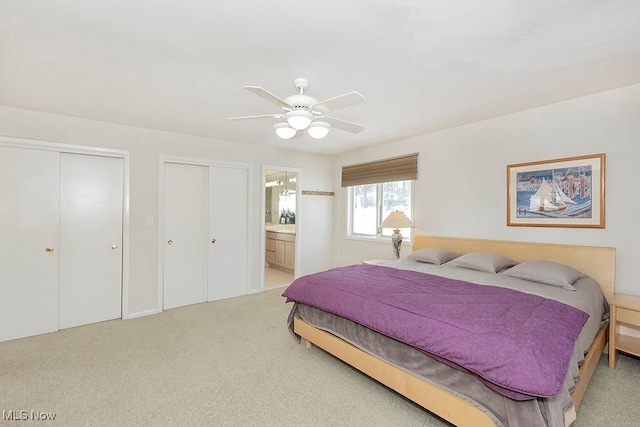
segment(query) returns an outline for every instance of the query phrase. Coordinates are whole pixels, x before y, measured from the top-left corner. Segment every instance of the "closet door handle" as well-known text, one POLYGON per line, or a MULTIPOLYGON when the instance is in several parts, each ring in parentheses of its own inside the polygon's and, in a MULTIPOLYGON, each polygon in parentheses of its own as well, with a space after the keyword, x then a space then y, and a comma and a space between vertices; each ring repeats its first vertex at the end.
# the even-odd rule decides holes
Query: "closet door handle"
POLYGON ((172 245, 173 244, 173 240, 168 240, 167 243, 167 245, 172 245))
POLYGON ((54 252, 54 251, 53 247, 46 247, 45 250, 46 253, 50 253, 54 252))
POLYGON ((213 244, 217 243, 216 242, 216 239, 212 239, 211 242, 213 244))
POLYGON ((118 249, 118 246, 116 245, 112 245, 111 248, 114 252, 115 251, 118 249))

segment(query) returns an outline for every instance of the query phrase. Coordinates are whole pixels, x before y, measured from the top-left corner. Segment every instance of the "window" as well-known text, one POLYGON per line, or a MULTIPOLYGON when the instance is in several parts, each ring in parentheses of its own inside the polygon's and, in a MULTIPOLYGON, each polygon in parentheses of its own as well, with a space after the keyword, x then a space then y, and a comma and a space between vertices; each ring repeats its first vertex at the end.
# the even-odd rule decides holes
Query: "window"
MULTIPOLYGON (((392 212, 396 210, 404 212, 408 218, 412 220, 412 180, 407 180, 399 181, 358 185, 348 187, 349 237, 379 238, 391 236, 393 230, 379 228, 382 221, 392 212)), ((411 229, 400 229, 406 241, 410 241, 411 229)))
MULTIPOLYGON (((417 178, 417 153, 352 165, 342 166, 342 181, 341 186, 348 188, 348 236, 377 239, 392 235, 393 229, 381 229, 380 225, 387 216, 395 210, 402 211, 408 218, 412 220, 413 207, 412 184, 417 178)), ((411 229, 400 229, 404 236, 411 236, 411 229)))

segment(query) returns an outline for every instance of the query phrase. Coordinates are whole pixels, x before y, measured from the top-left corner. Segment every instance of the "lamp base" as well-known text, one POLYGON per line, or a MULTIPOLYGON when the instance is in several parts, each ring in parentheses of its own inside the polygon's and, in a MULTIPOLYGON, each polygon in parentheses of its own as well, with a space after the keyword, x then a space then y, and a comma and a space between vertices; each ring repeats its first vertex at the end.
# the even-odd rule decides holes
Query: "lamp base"
POLYGON ((396 260, 400 258, 400 252, 402 240, 402 236, 399 229, 394 229, 393 233, 391 237, 392 242, 393 246, 394 259, 396 259, 396 260))

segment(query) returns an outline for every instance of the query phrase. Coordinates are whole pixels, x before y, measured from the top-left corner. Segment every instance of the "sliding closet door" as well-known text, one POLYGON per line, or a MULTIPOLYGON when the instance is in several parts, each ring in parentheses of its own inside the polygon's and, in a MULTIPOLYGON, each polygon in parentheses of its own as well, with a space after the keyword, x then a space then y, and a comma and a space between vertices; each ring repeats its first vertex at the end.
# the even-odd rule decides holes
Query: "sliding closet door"
POLYGON ((0 147, 0 234, 2 243, 0 247, 0 341, 58 330, 58 210, 59 156, 57 152, 4 147, 0 147))
POLYGON ((211 237, 216 243, 210 246, 210 264, 209 301, 232 297, 246 294, 249 290, 248 275, 249 270, 248 223, 249 208, 248 201, 248 169, 240 167, 213 166, 210 168, 212 193, 210 207, 211 237))
POLYGON ((60 302, 59 328, 65 328, 117 318, 121 318, 122 258, 123 169, 125 164, 122 158, 77 154, 62 153, 60 160, 60 302))
POLYGON ((173 163, 166 163, 164 169, 164 212, 165 216, 164 227, 164 270, 163 274, 164 290, 164 309, 172 308, 207 301, 207 254, 209 242, 208 233, 208 205, 209 201, 208 166, 173 163))

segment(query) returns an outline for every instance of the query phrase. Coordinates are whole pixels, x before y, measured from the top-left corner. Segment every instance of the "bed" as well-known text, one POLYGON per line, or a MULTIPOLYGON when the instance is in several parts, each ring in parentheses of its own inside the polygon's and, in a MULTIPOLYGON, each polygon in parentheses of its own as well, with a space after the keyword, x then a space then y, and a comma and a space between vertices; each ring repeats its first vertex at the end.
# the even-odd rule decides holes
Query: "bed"
MULTIPOLYGON (((414 281, 419 275, 442 276, 447 288, 458 289, 451 286, 481 286, 482 294, 496 291, 495 301, 501 294, 526 294, 534 307, 549 305, 551 311, 562 317, 548 324, 561 324, 562 328, 550 329, 554 337, 551 343, 540 342, 537 347, 560 347, 556 340, 563 343, 567 323, 572 325, 576 339, 570 342, 571 363, 553 354, 554 363, 565 370, 559 384, 537 384, 535 377, 529 389, 527 375, 502 375, 492 378, 496 366, 492 366, 488 374, 475 366, 467 369, 448 353, 439 353, 440 340, 428 337, 446 337, 447 331, 416 338, 416 345, 408 343, 384 329, 385 323, 366 326, 358 322, 357 314, 338 315, 336 310, 296 297, 296 281, 306 282, 308 275, 295 281, 283 294, 294 303, 288 320, 294 336, 305 341, 308 348, 318 346, 437 415, 458 426, 561 426, 572 424, 591 377, 606 345, 608 323, 606 301, 613 296, 615 267, 615 248, 423 236, 416 236, 413 248, 413 254, 430 247, 462 254, 481 253, 507 257, 520 265, 527 265, 526 261, 548 260, 577 270, 585 275, 576 282, 577 293, 555 286, 543 286, 542 296, 526 279, 500 276, 512 267, 506 267, 495 273, 480 272, 448 266, 449 262, 431 265, 408 257, 380 266, 347 266, 332 270, 341 274, 353 272, 379 281, 388 276, 406 276, 414 281), (511 286, 524 288, 513 291, 511 286)), ((510 357, 508 351, 496 351, 495 341, 490 348, 494 348, 493 359, 518 360, 521 357, 510 357)), ((456 315, 445 324, 475 315, 456 315)), ((542 376, 558 377, 558 372, 547 376, 542 365, 542 376)), ((344 304, 348 311, 359 304, 344 304)), ((384 317, 384 303, 379 317, 384 317)))

